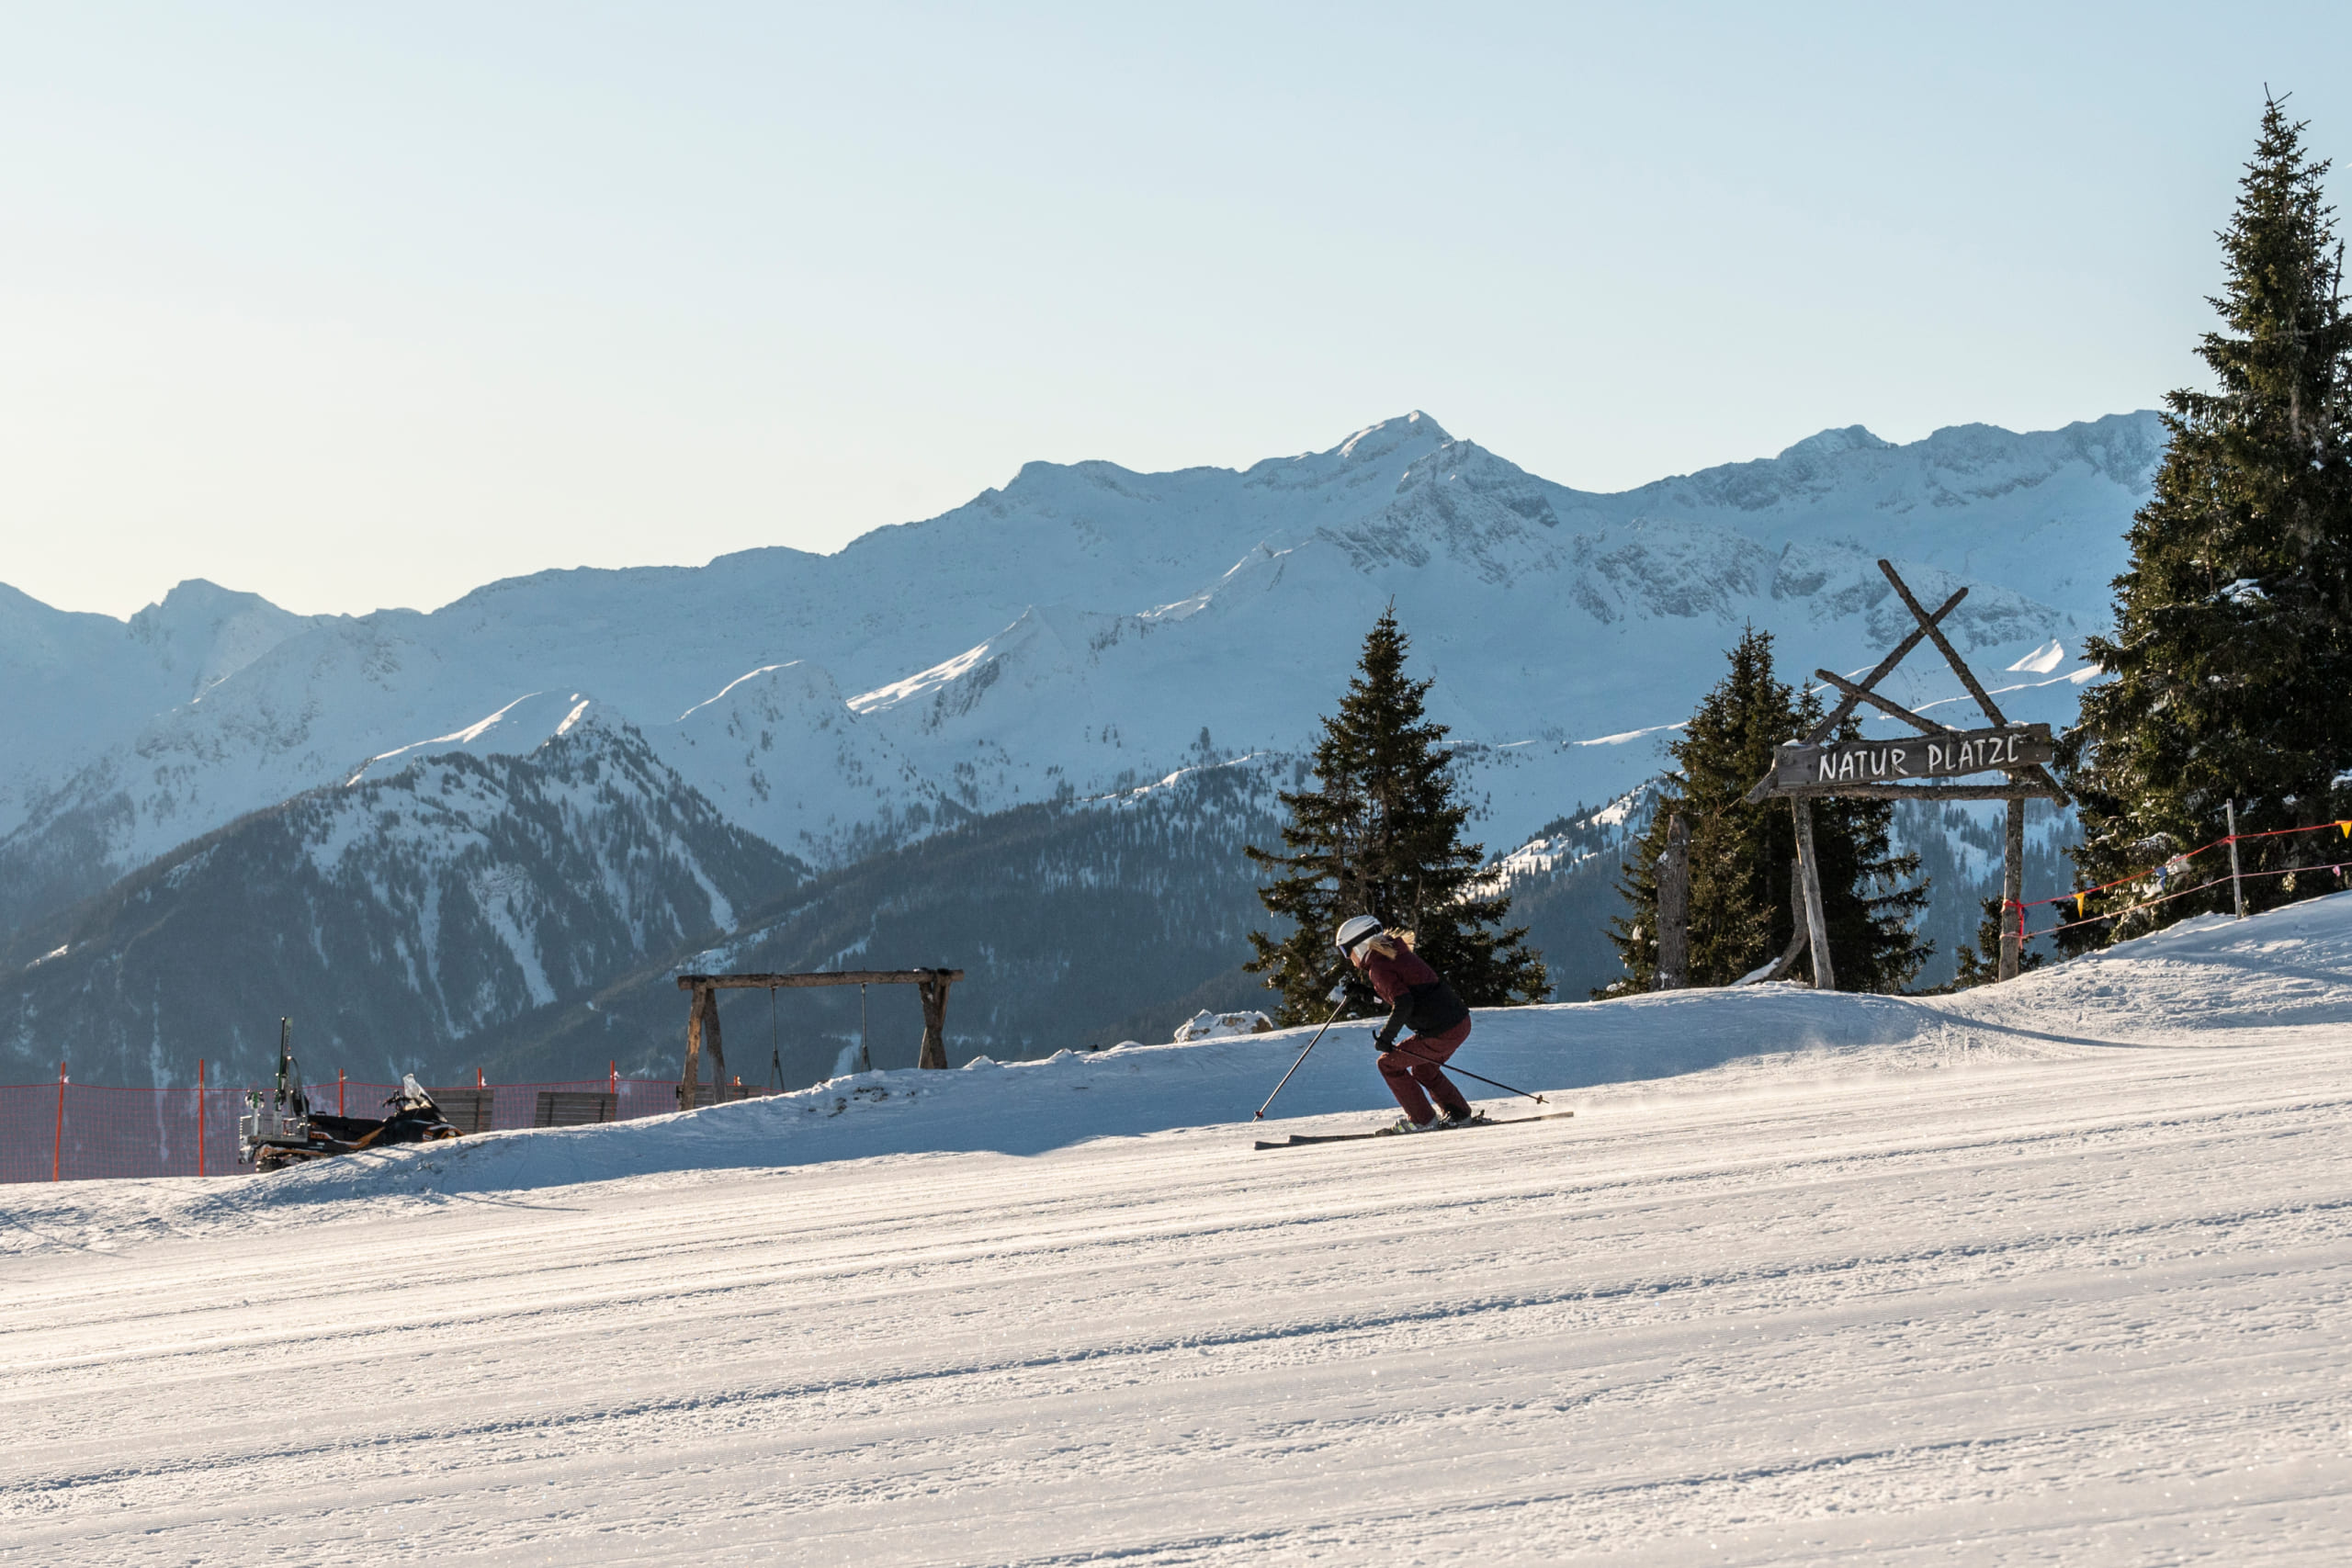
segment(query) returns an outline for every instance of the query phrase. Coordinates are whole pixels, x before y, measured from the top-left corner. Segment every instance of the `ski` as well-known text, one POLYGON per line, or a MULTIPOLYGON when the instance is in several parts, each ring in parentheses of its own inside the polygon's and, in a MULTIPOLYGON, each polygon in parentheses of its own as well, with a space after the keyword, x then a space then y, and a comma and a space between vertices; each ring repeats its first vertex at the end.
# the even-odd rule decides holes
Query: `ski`
MULTIPOLYGON (((1257 1151, 1277 1150, 1299 1146, 1400 1135, 1383 1129, 1370 1132, 1322 1134, 1293 1134, 1284 1142, 1256 1141, 1254 1146, 1257 1151)), ((1574 1117, 1573 1110, 1526 1116, 1501 1118, 1481 1118, 1456 1128, 1438 1128, 1431 1131, 1456 1131, 1475 1128, 1512 1125, 1574 1117)))

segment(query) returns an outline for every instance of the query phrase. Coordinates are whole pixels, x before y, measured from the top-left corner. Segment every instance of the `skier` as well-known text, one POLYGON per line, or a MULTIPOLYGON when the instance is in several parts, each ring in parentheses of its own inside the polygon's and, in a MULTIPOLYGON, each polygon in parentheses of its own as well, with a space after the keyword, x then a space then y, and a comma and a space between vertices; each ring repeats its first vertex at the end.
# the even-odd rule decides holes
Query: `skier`
POLYGON ((1446 982, 1413 950, 1408 934, 1390 934, 1374 917, 1360 915, 1342 922, 1336 934, 1337 946, 1393 1010, 1376 1038, 1379 1069, 1404 1113, 1386 1132, 1409 1133, 1464 1126, 1477 1119, 1465 1099, 1440 1068, 1469 1036, 1470 1012, 1446 982), (1396 1037, 1406 1030, 1412 1032, 1400 1044, 1396 1037), (1431 1109, 1432 1098, 1442 1115, 1431 1109))

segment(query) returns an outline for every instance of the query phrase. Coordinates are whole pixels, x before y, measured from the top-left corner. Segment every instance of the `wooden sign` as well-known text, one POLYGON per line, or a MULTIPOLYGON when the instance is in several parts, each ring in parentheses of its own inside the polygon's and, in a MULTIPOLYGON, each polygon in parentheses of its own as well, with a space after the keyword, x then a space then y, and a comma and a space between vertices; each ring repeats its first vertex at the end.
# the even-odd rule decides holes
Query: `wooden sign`
MULTIPOLYGON (((1815 671, 1826 687, 1842 694, 1800 742, 1780 748, 1774 764, 1744 797, 1750 806, 1776 796, 1790 799, 1799 854, 1799 878, 1804 913, 1799 938, 1812 947, 1813 984, 1822 990, 1836 988, 1812 830, 1810 800, 1818 797, 1931 800, 2005 800, 2007 806, 2004 842, 2003 908, 2019 908, 2022 889, 2025 802, 2038 796, 2064 806, 2070 799, 2045 768, 2056 751, 2047 724, 2012 726, 1940 626, 1969 592, 1962 586, 1930 614, 1887 559, 1877 566, 1917 625, 1859 683, 1828 669, 1815 671), (1931 641, 1993 728, 1971 731, 1951 731, 1877 693, 1878 686, 1921 641, 1931 641), (1827 740, 1863 702, 1911 726, 1921 734, 1897 741, 1839 743, 1827 740), (1946 784, 1917 782, 1993 771, 2007 774, 1998 784, 1946 784)), ((2020 936, 2004 919, 1997 973, 2004 981, 2018 974, 2020 936)), ((1794 942, 1789 954, 1749 978, 1777 977, 1796 956, 1794 942)))
POLYGON ((1784 746, 1778 751, 1772 794, 1824 794, 1860 784, 1888 784, 1914 779, 1943 778, 1995 770, 2018 770, 2047 764, 2054 758, 2054 745, 2048 724, 2035 724, 1903 738, 1899 739, 1784 746))

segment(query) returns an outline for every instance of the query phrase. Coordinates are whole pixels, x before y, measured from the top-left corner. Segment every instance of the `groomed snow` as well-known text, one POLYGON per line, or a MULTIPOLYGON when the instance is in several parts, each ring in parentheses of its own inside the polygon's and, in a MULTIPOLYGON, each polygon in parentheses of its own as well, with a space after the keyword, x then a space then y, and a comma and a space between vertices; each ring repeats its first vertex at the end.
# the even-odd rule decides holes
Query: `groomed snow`
MULTIPOLYGON (((1936 1001, 1721 991, 1480 1015, 1462 1065, 1557 1093, 1572 1122, 1255 1154, 1248 1115, 1302 1042, 1295 1032, 938 1074, 865 1074, 798 1096, 619 1126, 497 1135, 255 1179, 0 1189, 0 1563, 961 1562, 2339 1562, 2352 1543, 2352 897, 2237 922, 2210 920, 1999 987, 1936 1001)), ((1260 1134, 1366 1124, 1382 1098, 1359 1032, 1332 1032, 1260 1134)))

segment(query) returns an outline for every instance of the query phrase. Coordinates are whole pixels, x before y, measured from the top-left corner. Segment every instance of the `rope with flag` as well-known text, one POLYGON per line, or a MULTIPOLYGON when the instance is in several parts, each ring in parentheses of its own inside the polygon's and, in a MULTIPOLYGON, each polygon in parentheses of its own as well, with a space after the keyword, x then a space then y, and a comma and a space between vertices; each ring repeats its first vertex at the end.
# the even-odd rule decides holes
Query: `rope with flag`
POLYGON ((2352 820, 2340 819, 2301 827, 2224 835, 2195 849, 2174 854, 2161 863, 2141 869, 2102 884, 2048 897, 2024 901, 2003 900, 2004 909, 2016 911, 2019 943, 2096 921, 2118 919, 2137 911, 2208 890, 2233 880, 2250 881, 2304 873, 2330 872, 2341 878, 2352 868, 2352 861, 2243 873, 2223 873, 2190 886, 2173 888, 2171 883, 2189 875, 2196 857, 2233 844, 2336 829, 2341 840, 2352 840, 2352 820), (2117 908, 2089 913, 2089 901, 2112 889, 2142 884, 2154 877, 2156 893, 2117 908), (2030 933, 2026 929, 2027 912, 2030 908, 2072 904, 2075 917, 2030 933))

